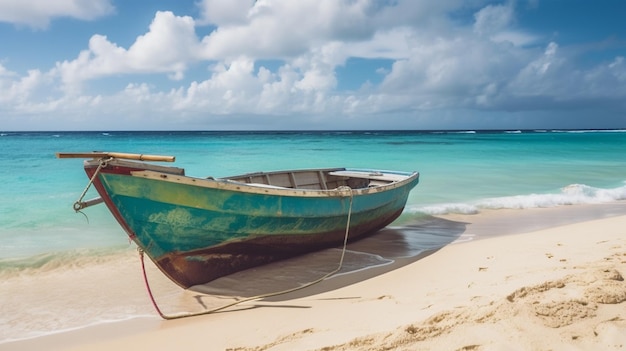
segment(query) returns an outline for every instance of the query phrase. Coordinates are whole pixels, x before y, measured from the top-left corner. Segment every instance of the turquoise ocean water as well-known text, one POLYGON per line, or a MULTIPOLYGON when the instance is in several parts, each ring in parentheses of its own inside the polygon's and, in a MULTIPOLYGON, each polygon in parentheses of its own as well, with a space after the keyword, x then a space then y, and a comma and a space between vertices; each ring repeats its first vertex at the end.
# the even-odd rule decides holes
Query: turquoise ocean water
MULTIPOLYGON (((80 159, 55 159, 54 152, 112 151, 176 156, 176 166, 185 168, 188 175, 219 177, 256 171, 340 166, 421 172, 420 183, 411 193, 405 212, 395 225, 408 225, 419 222, 424 216, 452 213, 477 213, 486 209, 520 209, 621 201, 626 199, 626 130, 594 131, 476 131, 442 132, 437 131, 267 132, 0 132, 0 272, 0 343, 102 322, 151 315, 150 309, 131 298, 120 304, 101 303, 106 307, 99 311, 94 300, 84 306, 77 302, 98 290, 97 285, 107 286, 105 282, 88 280, 103 272, 124 274, 129 243, 121 229, 103 205, 84 210, 85 216, 73 212, 72 205, 88 183, 80 159), (55 282, 75 279, 67 276, 69 271, 77 275, 89 272, 82 285, 94 289, 69 297, 55 282), (73 310, 64 303, 69 299, 80 306, 73 310), (32 283, 37 280, 47 286, 41 290, 32 283)), ((91 189, 86 198, 96 197, 91 189)))

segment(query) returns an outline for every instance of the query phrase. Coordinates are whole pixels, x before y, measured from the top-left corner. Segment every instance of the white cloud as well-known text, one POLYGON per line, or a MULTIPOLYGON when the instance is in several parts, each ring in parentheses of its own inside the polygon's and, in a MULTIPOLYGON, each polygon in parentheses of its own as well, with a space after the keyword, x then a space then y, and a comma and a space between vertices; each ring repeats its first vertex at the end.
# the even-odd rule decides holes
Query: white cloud
POLYGON ((533 35, 520 30, 515 30, 514 25, 516 21, 515 14, 514 2, 508 2, 507 4, 501 5, 489 5, 476 12, 474 15, 475 21, 473 26, 473 30, 476 35, 486 37, 497 42, 508 42, 518 46, 528 45, 534 43, 538 38, 533 35))
POLYGON ((513 14, 514 12, 511 3, 507 5, 489 5, 474 14, 475 21, 473 28, 474 32, 480 35, 488 35, 508 29, 514 17, 513 14))
POLYGON ((0 107, 5 104, 13 105, 22 108, 30 103, 30 101, 44 99, 52 95, 51 93, 54 89, 54 78, 49 74, 45 74, 38 70, 30 70, 23 76, 19 76, 17 73, 9 71, 0 64, 0 107))
POLYGON ((227 1, 219 0, 201 0, 197 5, 200 7, 201 15, 197 22, 201 25, 211 24, 217 26, 221 26, 238 25, 246 23, 248 18, 249 13, 255 3, 255 0, 231 0, 227 1))
POLYGON ((523 46, 530 45, 536 43, 538 39, 536 36, 526 33, 518 31, 502 31, 491 36, 491 40, 498 42, 508 42, 516 46, 523 46))
POLYGON ((43 1, 39 0, 2 0, 0 3, 0 22, 6 22, 18 25, 24 25, 39 29, 46 28, 53 18, 68 17, 84 20, 92 20, 113 13, 114 8, 110 0, 47 0, 43 1))
POLYGON ((572 70, 565 58, 559 55, 559 51, 558 44, 551 42, 546 48, 542 55, 531 61, 524 67, 519 72, 509 85, 509 89, 519 95, 536 95, 553 96, 558 92, 564 93, 576 88, 570 85, 575 78, 578 72, 572 70))
POLYGON ((344 58, 349 57, 374 58, 401 59, 407 59, 411 54, 411 46, 410 41, 416 31, 412 27, 403 26, 377 31, 369 40, 343 43, 344 58))
POLYGON ((329 41, 358 41, 367 40, 375 34, 377 13, 373 11, 377 2, 365 0, 344 1, 328 0, 301 0, 297 1, 283 0, 263 0, 255 2, 254 6, 248 10, 246 22, 220 27, 204 39, 206 58, 221 59, 239 56, 242 52, 257 58, 284 58, 304 54, 311 48, 317 47, 329 41))
POLYGON ((181 78, 188 64, 197 60, 199 55, 199 42, 195 33, 193 18, 176 16, 171 12, 157 12, 148 32, 140 37, 127 49, 109 41, 106 36, 98 35, 91 36, 88 50, 83 50, 75 60, 57 63, 56 68, 68 92, 76 91, 81 85, 83 81, 101 77, 120 74, 147 73, 161 72, 170 73, 172 78, 177 79, 181 78))
MULTIPOLYGON (((606 64, 595 67, 591 70, 584 72, 582 80, 585 87, 585 94, 594 98, 603 97, 609 97, 623 100, 623 97, 626 96, 626 64, 624 56, 618 56, 612 61, 606 64)), ((626 100, 622 102, 626 105, 626 100)))
POLYGON ((17 76, 17 73, 9 70, 0 63, 0 82, 2 82, 6 79, 8 78, 17 76))

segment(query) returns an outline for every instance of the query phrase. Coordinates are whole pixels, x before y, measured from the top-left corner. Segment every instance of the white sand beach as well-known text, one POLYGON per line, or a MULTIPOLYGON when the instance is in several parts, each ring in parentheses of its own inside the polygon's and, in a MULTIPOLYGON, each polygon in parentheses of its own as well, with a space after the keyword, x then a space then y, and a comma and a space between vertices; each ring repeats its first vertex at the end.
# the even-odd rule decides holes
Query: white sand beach
MULTIPOLYGON (((249 301, 223 312, 191 318, 167 321, 154 317, 111 323, 0 345, 0 350, 175 350, 285 351, 290 350, 626 350, 626 215, 598 219, 581 218, 568 224, 557 223, 548 228, 533 229, 533 222, 525 218, 526 232, 505 231, 507 235, 479 235, 473 240, 448 245, 430 255, 374 276, 363 273, 353 284, 339 284, 345 275, 325 281, 317 294, 296 294, 291 298, 249 301)), ((448 218, 469 223, 468 233, 486 223, 484 217, 458 216, 448 218)), ((504 229, 515 221, 497 224, 504 229)), ((351 279, 361 273, 350 274, 351 279)))

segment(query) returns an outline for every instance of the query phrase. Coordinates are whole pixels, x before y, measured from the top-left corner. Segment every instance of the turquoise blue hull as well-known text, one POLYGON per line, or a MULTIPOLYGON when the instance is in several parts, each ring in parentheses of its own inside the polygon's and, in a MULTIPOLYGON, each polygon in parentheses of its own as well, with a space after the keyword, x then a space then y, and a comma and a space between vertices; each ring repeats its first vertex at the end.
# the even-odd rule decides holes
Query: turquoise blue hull
MULTIPOLYGON (((418 176, 409 177, 403 184, 373 189, 351 190, 345 187, 333 190, 311 190, 289 189, 267 186, 259 187, 235 182, 207 180, 160 173, 129 174, 136 170, 125 167, 103 167, 95 183, 106 204, 130 236, 170 279, 185 288, 206 282, 237 271, 327 247, 335 246, 343 242, 350 212, 349 239, 353 240, 372 233, 389 224, 401 214, 410 191, 418 182, 418 176)), ((87 174, 93 174, 94 168, 86 166, 87 174)))

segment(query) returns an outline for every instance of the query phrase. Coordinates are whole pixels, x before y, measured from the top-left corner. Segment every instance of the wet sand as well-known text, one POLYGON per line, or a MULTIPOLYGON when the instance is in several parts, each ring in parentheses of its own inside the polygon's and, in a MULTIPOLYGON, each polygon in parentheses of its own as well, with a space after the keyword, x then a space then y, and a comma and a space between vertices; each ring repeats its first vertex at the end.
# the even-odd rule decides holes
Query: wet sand
MULTIPOLYGON (((0 350, 103 350, 137 348, 159 350, 182 348, 189 350, 370 350, 390 349, 419 350, 439 349, 464 350, 520 349, 585 350, 626 348, 626 219, 626 203, 574 206, 544 209, 487 211, 478 215, 459 215, 427 218, 419 224, 388 228, 372 237, 349 245, 340 274, 308 288, 269 298, 250 301, 213 314, 164 322, 156 316, 99 325, 17 342, 0 344, 0 350)), ((199 312, 260 294, 293 288, 314 280, 337 267, 341 254, 339 247, 244 272, 182 292, 150 266, 148 272, 156 299, 166 314, 199 312)))

